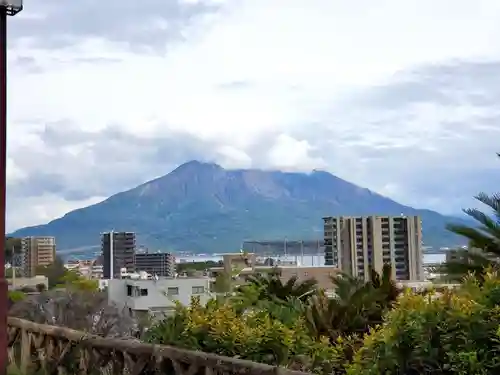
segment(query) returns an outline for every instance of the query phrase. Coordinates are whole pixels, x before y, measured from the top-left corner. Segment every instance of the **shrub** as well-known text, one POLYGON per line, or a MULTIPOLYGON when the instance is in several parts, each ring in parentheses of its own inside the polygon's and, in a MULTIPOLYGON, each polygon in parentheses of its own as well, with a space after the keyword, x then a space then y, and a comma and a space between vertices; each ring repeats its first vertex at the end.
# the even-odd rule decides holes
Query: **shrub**
POLYGON ((500 280, 497 273, 488 272, 484 279, 484 284, 480 284, 480 280, 470 277, 466 279, 462 287, 453 291, 445 291, 441 294, 415 295, 408 292, 402 297, 395 309, 388 313, 382 326, 373 329, 364 339, 364 345, 356 354, 353 362, 346 373, 354 375, 428 374, 487 375, 500 373, 500 289, 500 280))
POLYGON ((328 338, 321 338, 317 340, 310 335, 303 319, 299 316, 288 324, 274 318, 266 311, 262 309, 250 309, 241 314, 228 302, 210 301, 206 306, 202 306, 198 299, 193 299, 190 306, 185 307, 178 304, 175 315, 166 318, 149 329, 146 341, 175 346, 233 357, 237 357, 254 361, 287 367, 299 370, 306 370, 322 373, 331 373, 336 366, 336 362, 341 355, 336 347, 329 345, 328 338))
POLYGON ((14 303, 9 312, 10 315, 38 323, 62 326, 104 336, 120 336, 125 337, 136 336, 138 325, 127 315, 113 306, 108 306, 107 295, 103 293, 78 290, 52 290, 43 292, 38 295, 23 299, 14 303))
POLYGON ((25 293, 21 291, 17 290, 13 290, 8 292, 8 296, 9 300, 13 303, 16 303, 22 301, 27 297, 25 293))
POLYGON ((36 288, 37 292, 41 293, 42 292, 46 291, 47 289, 46 285, 42 283, 40 283, 36 285, 36 288))

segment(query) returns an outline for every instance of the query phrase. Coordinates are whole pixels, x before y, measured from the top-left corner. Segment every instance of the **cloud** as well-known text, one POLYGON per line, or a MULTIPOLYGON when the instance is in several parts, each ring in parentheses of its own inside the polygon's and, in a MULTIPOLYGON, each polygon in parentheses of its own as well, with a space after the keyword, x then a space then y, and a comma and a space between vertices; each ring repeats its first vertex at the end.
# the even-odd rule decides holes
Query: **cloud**
POLYGON ((412 205, 453 212, 471 203, 470 197, 481 189, 494 190, 500 182, 496 176, 500 112, 496 99, 499 95, 500 45, 495 42, 500 31, 500 3, 494 0, 468 1, 392 0, 347 2, 338 0, 277 0, 273 2, 261 0, 208 1, 109 0, 98 7, 82 0, 64 3, 52 0, 27 5, 21 14, 9 20, 9 72, 8 229, 47 221, 61 214, 166 173, 180 163, 194 158, 221 163, 225 167, 279 168, 289 170, 326 169, 339 176, 412 205))

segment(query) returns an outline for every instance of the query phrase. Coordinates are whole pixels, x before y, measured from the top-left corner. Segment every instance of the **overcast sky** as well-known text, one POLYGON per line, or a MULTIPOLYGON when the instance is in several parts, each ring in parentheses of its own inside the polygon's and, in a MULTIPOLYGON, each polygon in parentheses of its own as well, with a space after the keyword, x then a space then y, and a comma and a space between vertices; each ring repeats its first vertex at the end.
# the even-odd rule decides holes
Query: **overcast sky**
POLYGON ((500 0, 225 0, 119 0, 94 1, 26 0, 24 12, 9 20, 9 65, 8 230, 48 221, 78 207, 83 207, 170 171, 178 164, 193 159, 216 162, 225 167, 249 167, 307 171, 318 167, 403 203, 454 214, 471 204, 471 196, 481 190, 496 192, 500 183, 500 162, 495 154, 500 148, 500 0))

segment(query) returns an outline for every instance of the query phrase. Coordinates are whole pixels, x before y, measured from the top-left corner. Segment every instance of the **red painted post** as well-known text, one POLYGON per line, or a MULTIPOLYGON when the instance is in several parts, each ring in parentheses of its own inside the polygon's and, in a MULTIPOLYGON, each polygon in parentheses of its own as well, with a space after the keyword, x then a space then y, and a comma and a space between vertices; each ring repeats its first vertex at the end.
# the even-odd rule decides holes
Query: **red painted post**
MULTIPOLYGON (((6 196, 6 166, 7 162, 6 145, 7 119, 7 11, 6 7, 0 7, 0 166, 1 170, 0 175, 0 233, 4 238, 5 232, 6 196)), ((6 375, 7 359, 7 310, 8 290, 7 281, 5 277, 5 239, 1 237, 0 258, 0 375, 6 375)))

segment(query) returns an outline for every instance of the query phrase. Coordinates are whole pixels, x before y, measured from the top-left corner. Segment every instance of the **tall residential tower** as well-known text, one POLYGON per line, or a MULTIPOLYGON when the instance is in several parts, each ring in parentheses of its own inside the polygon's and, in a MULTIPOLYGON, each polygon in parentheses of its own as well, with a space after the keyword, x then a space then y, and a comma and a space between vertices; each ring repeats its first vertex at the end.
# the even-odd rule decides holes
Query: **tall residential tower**
POLYGON ((152 275, 164 277, 175 277, 175 257, 172 253, 156 252, 145 252, 136 252, 134 261, 135 267, 136 272, 140 271, 144 271, 152 275))
POLYGON ((21 271, 24 277, 32 277, 36 276, 37 267, 42 266, 47 266, 51 264, 55 261, 56 253, 56 241, 54 237, 26 237, 21 240, 21 248, 20 265, 21 271))
POLYGON ((120 277, 121 269, 125 268, 127 272, 134 272, 135 268, 134 263, 135 259, 136 241, 136 236, 134 232, 112 232, 101 233, 101 246, 103 265, 103 278, 110 279, 120 277))
POLYGON ((379 272, 386 263, 391 265, 394 279, 399 280, 423 280, 422 230, 420 216, 377 216, 349 217, 324 217, 325 265, 335 265, 345 273, 365 279, 369 279, 371 268, 379 272))

